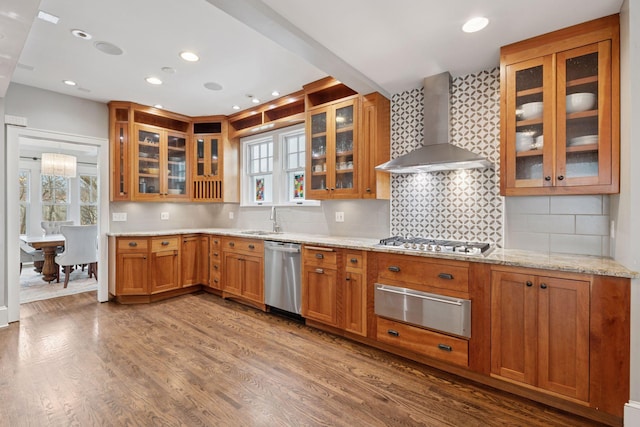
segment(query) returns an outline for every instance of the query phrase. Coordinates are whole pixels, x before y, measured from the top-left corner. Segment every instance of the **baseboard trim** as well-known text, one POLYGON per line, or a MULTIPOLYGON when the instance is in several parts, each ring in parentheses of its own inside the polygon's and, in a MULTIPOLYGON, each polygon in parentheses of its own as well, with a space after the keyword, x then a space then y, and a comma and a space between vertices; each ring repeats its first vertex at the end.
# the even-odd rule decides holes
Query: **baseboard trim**
POLYGON ((640 426, 640 402, 634 401, 630 401, 625 405, 624 412, 624 426, 633 427, 640 426))
POLYGON ((0 309, 0 328, 3 328, 8 326, 8 308, 5 306, 1 306, 0 309))

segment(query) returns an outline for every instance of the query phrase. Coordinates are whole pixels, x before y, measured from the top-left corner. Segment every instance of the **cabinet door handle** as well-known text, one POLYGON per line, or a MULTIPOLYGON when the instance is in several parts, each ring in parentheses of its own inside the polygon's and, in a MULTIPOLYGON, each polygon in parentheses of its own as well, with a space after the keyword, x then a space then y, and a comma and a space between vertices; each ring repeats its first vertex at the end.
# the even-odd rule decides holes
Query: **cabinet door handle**
POLYGON ((560 181, 564 180, 564 176, 562 175, 561 175, 556 178, 560 181))
POLYGON ((371 192, 371 188, 366 188, 366 192, 370 193, 371 192))
POLYGON ((169 241, 162 241, 161 245, 164 246, 165 246, 169 245, 169 241))
POLYGON ((249 244, 248 247, 250 249, 255 249, 255 246, 253 244, 249 244))
POLYGON ((453 275, 448 273, 439 273, 438 276, 439 278, 447 280, 453 280, 453 275))
POLYGON ((358 262, 357 258, 351 258, 350 261, 351 263, 356 264, 358 262))
POLYGON ((213 269, 214 268, 216 270, 218 270, 219 266, 218 268, 218 265, 214 265, 213 269))
POLYGON ((219 256, 218 252, 214 252, 213 254, 216 258, 217 257, 219 256))
POLYGON ((316 268, 315 271, 316 273, 320 274, 324 274, 324 270, 320 268, 316 268))
POLYGON ((351 274, 347 274, 346 278, 345 279, 346 281, 350 281, 351 280, 350 275, 351 274))
POLYGON ((532 287, 533 285, 534 284, 530 281, 527 281, 526 284, 527 287, 532 287))
POLYGON ((548 286, 544 283, 543 283, 539 286, 543 289, 546 289, 547 287, 548 286))
POLYGON ((396 266, 389 266, 388 269, 389 271, 394 272, 399 272, 401 271, 400 267, 396 266))
POLYGON ((551 179, 551 177, 549 176, 545 176, 544 179, 546 181, 550 181, 551 179))
POLYGON ((392 329, 388 329, 387 332, 390 335, 395 337, 399 337, 400 333, 397 331, 392 329))
POLYGON ((438 348, 441 350, 445 351, 450 352, 452 351, 452 347, 450 345, 442 344, 438 344, 438 348))
POLYGON ((129 245, 131 247, 137 247, 138 243, 136 242, 129 242, 128 246, 129 245))
POLYGON ((324 257, 324 255, 320 253, 316 253, 315 256, 318 259, 323 259, 324 257))

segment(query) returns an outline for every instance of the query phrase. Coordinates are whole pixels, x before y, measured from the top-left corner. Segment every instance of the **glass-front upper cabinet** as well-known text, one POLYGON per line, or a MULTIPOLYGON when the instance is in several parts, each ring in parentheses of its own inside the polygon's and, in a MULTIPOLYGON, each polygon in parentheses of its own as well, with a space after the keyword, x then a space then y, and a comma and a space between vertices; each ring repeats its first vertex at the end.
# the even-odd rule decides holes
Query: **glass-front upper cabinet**
POLYGON ((173 196, 180 195, 186 195, 187 187, 187 140, 185 135, 180 133, 176 133, 169 131, 167 135, 167 189, 165 195, 173 196))
MULTIPOLYGON (((502 78, 501 83, 501 142, 501 195, 581 194, 600 194, 619 192, 619 52, 616 28, 610 32, 612 38, 577 46, 567 46, 556 33, 552 33, 547 44, 544 36, 539 36, 540 48, 529 41, 523 44, 524 51, 519 51, 517 43, 501 49, 502 78), (528 51, 533 54, 553 50, 555 42, 564 48, 542 56, 527 58, 528 51)), ((586 34, 581 41, 602 37, 602 29, 590 36, 586 34)), ((566 36, 574 36, 579 32, 573 26, 566 36)), ((602 21, 603 29, 611 23, 602 21)))
POLYGON ((324 107, 316 109, 310 113, 308 122, 310 141, 310 148, 307 161, 310 178, 309 199, 348 198, 358 194, 356 167, 358 161, 356 137, 356 126, 357 98, 337 103, 324 107))
POLYGON ((218 135, 199 135, 195 137, 196 169, 195 173, 197 177, 219 177, 219 146, 220 140, 218 135))
POLYGON ((137 159, 138 191, 138 195, 159 195, 161 192, 161 177, 160 142, 161 136, 160 131, 155 131, 149 128, 136 126, 137 147, 137 151, 136 161, 137 159))

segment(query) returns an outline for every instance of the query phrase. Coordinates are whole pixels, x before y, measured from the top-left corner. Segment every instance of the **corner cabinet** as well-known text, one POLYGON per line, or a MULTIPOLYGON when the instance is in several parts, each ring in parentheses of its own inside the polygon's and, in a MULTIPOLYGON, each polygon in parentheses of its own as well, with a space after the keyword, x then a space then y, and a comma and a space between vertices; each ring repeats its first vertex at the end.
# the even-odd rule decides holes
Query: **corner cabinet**
POLYGON ((619 103, 619 22, 617 14, 509 45, 501 48, 501 195, 603 194, 619 192, 619 138, 620 134, 619 103))
POLYGON ((326 199, 389 198, 389 179, 381 174, 377 176, 374 166, 389 160, 389 123, 390 119, 389 100, 378 94, 371 94, 364 97, 330 77, 305 86, 307 115, 306 122, 306 152, 307 198, 319 200, 326 199))

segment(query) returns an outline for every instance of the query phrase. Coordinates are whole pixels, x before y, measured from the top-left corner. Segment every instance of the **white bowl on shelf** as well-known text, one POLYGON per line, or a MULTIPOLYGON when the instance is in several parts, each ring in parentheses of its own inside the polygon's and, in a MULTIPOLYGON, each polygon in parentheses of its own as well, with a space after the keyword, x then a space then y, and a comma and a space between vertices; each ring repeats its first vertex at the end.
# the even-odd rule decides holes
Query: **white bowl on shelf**
POLYGON ((536 119, 542 117, 543 111, 543 102, 529 102, 531 103, 526 103, 516 108, 520 112, 519 117, 523 120, 527 120, 536 119))
POLYGON ((533 139, 532 135, 528 132, 516 132, 516 152, 519 152, 531 150, 533 146, 533 139))
POLYGON ((579 146, 597 144, 598 142, 598 135, 583 135, 585 136, 576 137, 569 139, 567 143, 567 146, 571 147, 575 146, 579 146))
POLYGON ((174 195, 176 195, 181 194, 181 190, 179 189, 168 189, 168 193, 174 195))
POLYGON ((566 113, 568 114, 585 111, 591 110, 595 106, 596 96, 592 93, 576 93, 567 95, 566 100, 566 113))
POLYGON ((542 149, 544 145, 544 136, 542 135, 536 136, 534 144, 531 146, 535 149, 542 149))

